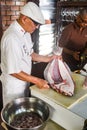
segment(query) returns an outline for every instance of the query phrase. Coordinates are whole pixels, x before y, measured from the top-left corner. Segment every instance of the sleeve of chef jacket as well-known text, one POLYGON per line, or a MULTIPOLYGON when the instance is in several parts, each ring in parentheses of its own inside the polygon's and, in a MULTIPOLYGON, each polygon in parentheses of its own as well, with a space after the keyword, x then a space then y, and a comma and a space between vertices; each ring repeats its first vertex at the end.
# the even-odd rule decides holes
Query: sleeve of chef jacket
POLYGON ((4 45, 6 45, 4 49, 5 49, 5 53, 6 61, 5 60, 6 64, 5 62, 6 67, 6 71, 8 72, 5 72, 9 74, 16 73, 17 73, 21 71, 21 60, 22 56, 21 49, 21 42, 18 38, 17 40, 17 37, 11 35, 11 36, 6 39, 6 44, 4 45))

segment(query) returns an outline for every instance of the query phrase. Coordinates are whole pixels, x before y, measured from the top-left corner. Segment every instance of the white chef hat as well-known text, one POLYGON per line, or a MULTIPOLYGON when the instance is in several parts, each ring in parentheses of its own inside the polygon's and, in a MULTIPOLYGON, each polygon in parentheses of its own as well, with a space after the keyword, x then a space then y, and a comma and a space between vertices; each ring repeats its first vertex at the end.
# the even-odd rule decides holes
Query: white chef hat
POLYGON ((45 20, 41 11, 39 7, 33 2, 28 2, 22 9, 20 12, 22 14, 29 17, 30 18, 38 23, 43 24, 45 24, 45 20))

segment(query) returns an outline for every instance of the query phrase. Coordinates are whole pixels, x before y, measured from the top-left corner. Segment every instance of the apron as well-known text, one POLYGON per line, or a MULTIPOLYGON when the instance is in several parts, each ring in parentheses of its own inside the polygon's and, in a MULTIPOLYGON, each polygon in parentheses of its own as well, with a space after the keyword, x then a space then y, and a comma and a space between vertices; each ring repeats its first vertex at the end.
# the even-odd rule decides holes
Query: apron
POLYGON ((9 75, 7 78, 6 75, 2 74, 1 76, 1 80, 3 88, 2 91, 3 89, 3 107, 8 103, 17 98, 25 97, 29 97, 29 83, 26 82, 18 79, 14 77, 9 75))

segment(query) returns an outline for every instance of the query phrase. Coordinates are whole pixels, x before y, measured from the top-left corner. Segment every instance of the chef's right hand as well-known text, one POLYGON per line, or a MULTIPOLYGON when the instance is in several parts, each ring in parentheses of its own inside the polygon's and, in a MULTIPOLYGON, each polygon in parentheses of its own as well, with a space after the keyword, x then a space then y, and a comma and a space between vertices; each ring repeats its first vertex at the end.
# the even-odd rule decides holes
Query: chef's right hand
POLYGON ((45 88, 48 89, 49 87, 48 82, 46 80, 38 78, 38 82, 36 83, 37 87, 41 89, 45 88))

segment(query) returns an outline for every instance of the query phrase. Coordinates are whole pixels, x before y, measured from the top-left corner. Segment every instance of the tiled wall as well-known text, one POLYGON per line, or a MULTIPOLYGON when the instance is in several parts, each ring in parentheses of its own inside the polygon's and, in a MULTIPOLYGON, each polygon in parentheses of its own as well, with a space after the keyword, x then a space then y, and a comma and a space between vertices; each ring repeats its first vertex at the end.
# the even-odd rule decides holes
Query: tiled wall
POLYGON ((6 30, 6 29, 11 23, 13 20, 14 22, 15 18, 16 20, 19 14, 19 12, 22 6, 24 6, 24 5, 26 2, 26 0, 1 0, 1 11, 2 21, 2 25, 3 31, 6 30))

